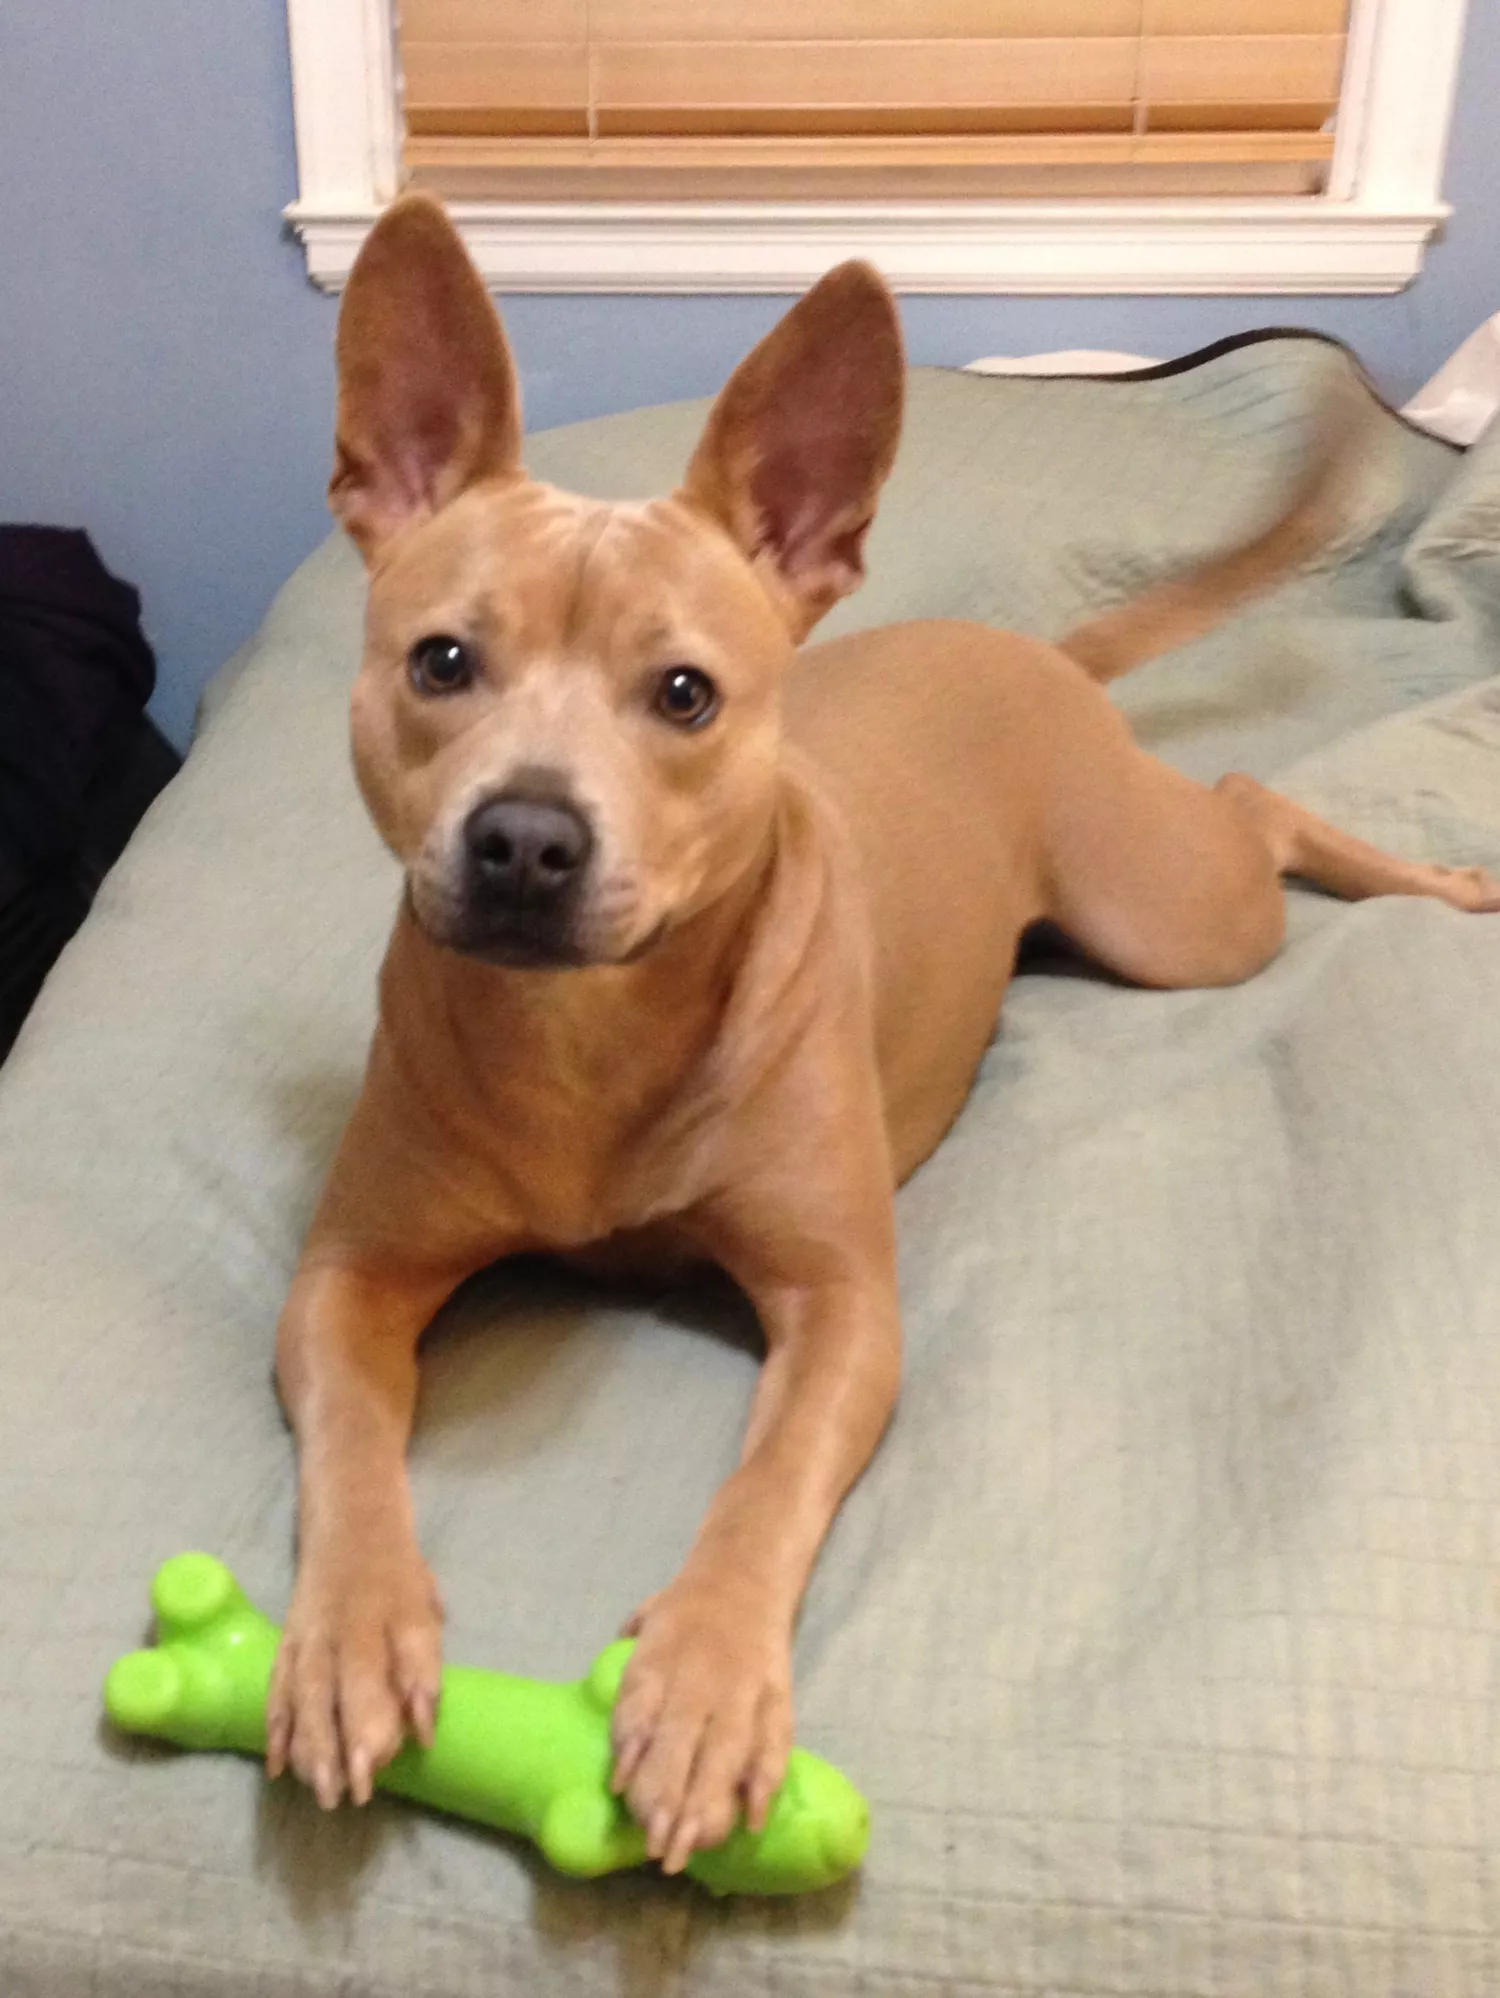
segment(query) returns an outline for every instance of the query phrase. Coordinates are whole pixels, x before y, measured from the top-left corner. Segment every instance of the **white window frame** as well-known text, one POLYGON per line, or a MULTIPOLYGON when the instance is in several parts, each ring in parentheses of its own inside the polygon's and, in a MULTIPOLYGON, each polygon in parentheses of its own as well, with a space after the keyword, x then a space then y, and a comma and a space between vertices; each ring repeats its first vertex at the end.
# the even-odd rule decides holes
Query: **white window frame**
MULTIPOLYGON (((453 203, 449 207, 487 283, 509 292, 799 292, 841 258, 859 254, 875 262, 899 290, 911 293, 1378 293, 1398 291, 1418 273, 1426 245, 1450 211, 1440 194, 1467 0, 1353 0, 1343 96, 1328 191, 1323 196, 1246 199, 1061 200, 773 203, 453 203)), ((327 291, 340 290, 366 230, 400 184, 400 130, 392 0, 288 0, 300 190, 285 214, 305 247, 311 280, 327 291)))

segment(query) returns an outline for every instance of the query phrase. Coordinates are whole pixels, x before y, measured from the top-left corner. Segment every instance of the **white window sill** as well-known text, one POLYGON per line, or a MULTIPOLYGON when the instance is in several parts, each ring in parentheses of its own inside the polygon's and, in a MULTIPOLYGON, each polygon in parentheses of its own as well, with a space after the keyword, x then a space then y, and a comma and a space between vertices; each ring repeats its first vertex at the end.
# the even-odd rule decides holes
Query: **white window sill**
MULTIPOLYGON (((1289 197, 1257 200, 859 204, 451 204, 450 210, 486 282, 509 292, 800 292, 845 256, 865 256, 906 293, 1373 293, 1398 291, 1418 273, 1426 244, 1449 211, 1442 202, 1409 209, 1381 209, 1362 201, 1289 197)), ((286 212, 306 249, 310 277, 327 291, 340 289, 377 208, 301 201, 286 212)))

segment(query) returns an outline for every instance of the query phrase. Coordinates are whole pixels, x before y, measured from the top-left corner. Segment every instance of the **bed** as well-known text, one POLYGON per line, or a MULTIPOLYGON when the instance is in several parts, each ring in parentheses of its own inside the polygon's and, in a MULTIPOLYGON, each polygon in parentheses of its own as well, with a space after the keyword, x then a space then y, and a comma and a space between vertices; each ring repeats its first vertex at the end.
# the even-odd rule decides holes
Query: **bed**
MULTIPOLYGON (((361 570, 335 538, 305 562, 207 695, 196 747, 117 867, 0 1074, 0 1704, 9 1744, 0 1796, 0 1991, 8 1998, 595 1998, 1324 1998, 1489 1998, 1500 1985, 1500 1377, 1500 922, 1397 899, 1349 907, 1297 890, 1281 957, 1244 988, 1160 995, 1125 989, 1046 949, 1027 959, 960 1125, 898 1202, 908 1367, 896 1425, 835 1527, 797 1636, 799 1738, 845 1766, 872 1798, 875 1836, 858 1880, 803 1901, 723 1902, 644 1874, 572 1885, 516 1843, 385 1802, 331 1817, 238 1759, 190 1756, 114 1737, 99 1718, 105 1667, 143 1637, 150 1572, 180 1547, 217 1551, 274 1613, 286 1604, 293 1548, 292 1453, 270 1389, 271 1329, 320 1176, 357 1086, 396 878, 361 814, 346 763, 344 706, 360 640, 361 570)), ((757 1359, 753 1325, 727 1292, 630 1298, 528 1267, 470 1285, 433 1329, 412 1466, 424 1540, 447 1599, 450 1657, 558 1677, 579 1672, 623 1613, 670 1572, 734 1449, 757 1359)), ((1147 745, 1195 776, 1247 768, 1358 832, 1422 858, 1500 863, 1500 441, 1459 454, 1390 417, 1338 545, 1228 627, 1137 672, 1116 693, 1147 745)), ((1032 381, 917 370, 905 447, 870 549, 871 581, 828 628, 954 614, 1048 634, 1249 527, 1284 483, 1338 348, 1313 338, 1267 337, 1125 379, 1032 381)), ((681 404, 535 437, 534 471, 603 495, 660 489, 684 464, 703 406, 681 404)))

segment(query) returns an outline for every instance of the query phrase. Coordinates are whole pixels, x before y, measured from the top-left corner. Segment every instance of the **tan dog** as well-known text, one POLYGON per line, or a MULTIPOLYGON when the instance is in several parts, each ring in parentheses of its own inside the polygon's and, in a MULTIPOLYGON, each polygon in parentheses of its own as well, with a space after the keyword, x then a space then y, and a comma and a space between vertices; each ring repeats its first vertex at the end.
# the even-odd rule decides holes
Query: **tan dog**
MULTIPOLYGON (((1058 648, 956 622, 899 626, 796 653, 817 618, 861 580, 861 543, 897 446, 904 369, 894 304, 872 270, 846 264, 805 297, 738 369, 719 399, 678 494, 640 505, 601 504, 535 484, 522 472, 514 369, 492 306, 439 208, 415 198, 390 209, 360 255, 342 308, 335 510, 370 564, 367 645, 353 700, 354 760, 371 816, 407 873, 366 1081, 319 1206, 279 1331, 278 1379, 300 1448, 300 1566, 273 1689, 269 1767, 293 1766, 325 1803, 370 1796, 371 1775, 408 1734, 429 1735, 438 1692, 440 1607, 415 1534, 404 1465, 422 1330, 458 1282, 498 1257, 531 1249, 721 1264, 753 1299, 767 1344, 740 1465, 714 1499, 683 1568, 631 1620, 640 1638, 615 1715, 616 1780, 669 1870, 726 1833, 741 1807, 758 1822, 780 1778, 791 1732, 790 1647, 799 1600, 834 1512, 876 1447, 896 1396, 900 1358, 891 1191, 938 1143, 964 1102, 1027 926, 1044 917, 1122 977, 1161 988, 1237 982, 1267 963, 1283 934, 1281 874, 1293 870, 1341 894, 1420 893, 1469 909, 1500 907, 1487 878, 1389 860, 1242 777, 1206 791, 1140 752, 1092 677, 1058 648)), ((1306 541, 1316 479, 1289 522, 1203 578, 1101 621, 1074 642, 1098 678, 1206 621, 1306 541)))

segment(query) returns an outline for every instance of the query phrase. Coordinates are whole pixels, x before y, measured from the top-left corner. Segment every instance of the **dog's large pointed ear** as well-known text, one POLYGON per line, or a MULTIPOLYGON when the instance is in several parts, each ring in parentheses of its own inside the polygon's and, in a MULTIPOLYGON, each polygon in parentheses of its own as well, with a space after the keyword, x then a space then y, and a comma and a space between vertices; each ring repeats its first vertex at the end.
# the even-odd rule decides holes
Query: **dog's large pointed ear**
POLYGON ((827 274, 744 360, 721 392, 687 472, 683 496, 721 522, 761 573, 798 639, 863 577, 862 545, 899 440, 904 392, 904 359, 895 302, 879 274, 866 263, 848 262, 827 274))
POLYGON ((355 262, 344 293, 337 334, 338 406, 334 471, 329 486, 329 505, 368 561, 393 534, 436 511, 473 482, 519 469, 520 409, 514 366, 497 314, 469 257, 440 205, 426 196, 407 196, 394 203, 374 225, 355 262))

